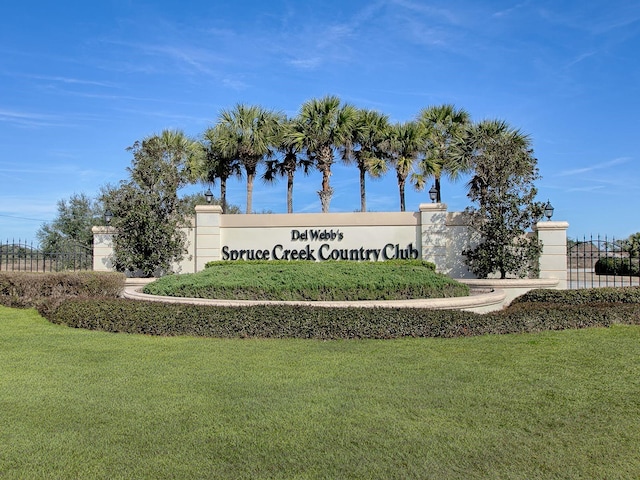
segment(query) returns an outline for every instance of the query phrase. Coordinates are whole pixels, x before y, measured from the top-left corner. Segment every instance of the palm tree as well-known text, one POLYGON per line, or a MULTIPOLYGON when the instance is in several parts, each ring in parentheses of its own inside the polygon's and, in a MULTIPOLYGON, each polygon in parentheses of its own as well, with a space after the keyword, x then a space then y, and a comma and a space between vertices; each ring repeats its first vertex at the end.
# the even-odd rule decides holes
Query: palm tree
POLYGON ((441 203, 441 177, 444 172, 454 181, 459 174, 469 170, 469 165, 461 162, 461 158, 455 155, 455 146, 462 138, 466 128, 470 122, 470 115, 463 109, 456 109, 453 105, 445 104, 445 105, 429 107, 421 111, 417 120, 423 129, 425 142, 424 151, 424 157, 419 166, 420 173, 415 176, 416 186, 420 189, 424 188, 426 177, 433 176, 435 180, 436 198, 437 203, 441 203))
POLYGON ((299 134, 301 129, 300 123, 294 119, 282 119, 275 143, 276 150, 282 154, 282 159, 271 159, 266 161, 266 170, 262 178, 267 182, 274 182, 278 176, 287 176, 287 209, 288 213, 293 213, 293 192, 294 176, 297 169, 301 167, 305 175, 309 174, 309 170, 313 163, 307 158, 300 156, 303 149, 299 134))
POLYGON ((359 171, 361 211, 366 213, 366 197, 365 184, 366 172, 373 177, 379 177, 386 171, 385 150, 388 139, 389 122, 387 116, 376 111, 372 110, 361 109, 356 111, 356 119, 352 132, 351 142, 354 146, 352 152, 343 159, 347 162, 354 160, 359 171))
POLYGON ((220 180, 220 199, 223 212, 227 212, 226 188, 227 180, 232 177, 242 178, 242 172, 241 165, 237 159, 226 155, 220 143, 220 137, 221 129, 217 124, 216 126, 209 128, 204 132, 202 143, 204 154, 198 164, 194 169, 199 179, 204 182, 214 184, 217 178, 220 180))
POLYGON ((278 116, 274 113, 259 106, 250 106, 238 104, 231 110, 223 110, 220 115, 218 124, 220 129, 219 142, 225 157, 238 159, 244 168, 247 176, 247 198, 246 213, 252 213, 252 203, 253 183, 259 162, 272 153, 271 148, 277 130, 278 116))
POLYGON ((419 125, 415 122, 410 121, 408 122, 395 124, 390 130, 387 151, 388 157, 396 172, 400 198, 400 211, 405 212, 405 188, 406 180, 422 150, 423 140, 421 129, 419 125))
MULTIPOLYGON (((301 108, 299 118, 301 125, 301 131, 295 134, 296 140, 302 143, 309 159, 311 159, 322 174, 322 188, 318 193, 321 201, 323 214, 328 212, 333 190, 330 185, 331 167, 334 161, 334 149, 339 149, 346 153, 351 147, 350 142, 350 135, 355 118, 355 108, 349 105, 342 105, 340 99, 335 96, 327 96, 321 99, 313 99, 304 103, 301 108)), ((348 154, 343 152, 343 157, 348 154)))

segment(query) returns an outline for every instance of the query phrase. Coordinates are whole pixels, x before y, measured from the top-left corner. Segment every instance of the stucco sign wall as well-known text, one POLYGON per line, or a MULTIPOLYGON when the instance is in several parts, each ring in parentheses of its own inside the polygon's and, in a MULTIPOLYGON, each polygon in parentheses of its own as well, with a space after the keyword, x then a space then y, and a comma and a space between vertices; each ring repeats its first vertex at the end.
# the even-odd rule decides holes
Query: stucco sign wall
POLYGON ((317 227, 277 228, 262 227, 258 229, 252 228, 225 228, 221 236, 222 241, 221 260, 225 261, 244 260, 300 260, 323 261, 332 260, 355 261, 380 261, 396 259, 419 259, 421 254, 417 240, 416 225, 401 228, 388 226, 370 227, 366 226, 356 227, 317 227))

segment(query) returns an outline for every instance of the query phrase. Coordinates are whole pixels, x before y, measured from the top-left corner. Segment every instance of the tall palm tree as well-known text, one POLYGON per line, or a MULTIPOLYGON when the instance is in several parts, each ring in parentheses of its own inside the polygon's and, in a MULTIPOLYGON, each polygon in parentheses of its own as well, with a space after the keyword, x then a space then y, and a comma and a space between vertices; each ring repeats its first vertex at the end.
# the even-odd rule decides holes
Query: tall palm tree
POLYGON ((308 159, 301 155, 303 149, 303 145, 300 139, 301 124, 295 119, 282 119, 274 145, 277 151, 282 155, 281 159, 272 159, 266 160, 266 170, 263 176, 263 180, 270 183, 275 181, 278 176, 287 176, 287 209, 288 213, 293 213, 293 189, 295 173, 300 167, 306 176, 313 163, 308 159))
POLYGON ((386 170, 385 148, 388 140, 389 123, 388 116, 373 110, 359 109, 356 113, 356 120, 353 127, 351 143, 353 143, 353 148, 351 152, 346 149, 345 154, 352 153, 344 158, 347 163, 354 160, 359 171, 361 211, 366 213, 366 194, 365 181, 367 172, 371 177, 380 177, 386 170))
POLYGON ((249 106, 242 104, 237 104, 232 110, 223 110, 220 115, 218 123, 220 130, 219 141, 225 157, 230 158, 237 158, 245 170, 247 177, 247 196, 246 213, 252 213, 252 205, 253 183, 259 162, 272 153, 271 147, 277 131, 278 117, 275 113, 258 106, 249 106))
POLYGON ((441 203, 441 174, 446 174, 454 181, 459 174, 469 170, 469 165, 462 162, 460 157, 455 154, 455 146, 462 138, 466 128, 470 123, 470 115, 463 109, 457 109, 452 105, 446 104, 438 106, 433 106, 422 110, 419 115, 418 121, 423 129, 425 142, 424 151, 424 156, 419 166, 419 173, 415 178, 417 188, 423 188, 427 177, 433 176, 435 180, 436 198, 437 203, 441 203))
POLYGON ((387 155, 396 172, 400 198, 400 211, 405 212, 405 191, 406 179, 413 169, 416 162, 422 150, 423 142, 422 132, 420 127, 416 122, 411 121, 403 123, 398 123, 391 127, 389 135, 389 143, 387 149, 387 155))
POLYGON ((349 105, 343 105, 337 96, 327 96, 320 99, 313 99, 304 103, 301 108, 299 116, 301 124, 301 130, 295 136, 304 145, 308 158, 314 161, 317 168, 322 174, 322 188, 318 193, 321 201, 323 214, 328 212, 333 190, 330 185, 331 168, 334 161, 334 149, 341 149, 344 153, 350 149, 350 136, 355 117, 355 108, 349 105))
POLYGON ((202 141, 202 146, 204 154, 194 169, 198 178, 205 183, 215 184, 216 179, 220 179, 220 199, 223 212, 227 212, 226 188, 227 180, 232 177, 242 178, 242 168, 237 158, 227 156, 221 144, 220 140, 221 128, 217 125, 207 129, 204 133, 202 141))

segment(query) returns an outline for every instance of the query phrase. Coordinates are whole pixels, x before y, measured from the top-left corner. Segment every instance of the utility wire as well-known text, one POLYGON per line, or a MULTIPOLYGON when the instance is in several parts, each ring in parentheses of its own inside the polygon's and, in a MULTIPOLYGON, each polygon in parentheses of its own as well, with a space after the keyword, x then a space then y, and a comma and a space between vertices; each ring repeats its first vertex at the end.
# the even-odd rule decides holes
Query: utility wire
POLYGON ((16 216, 10 215, 0 214, 0 217, 4 217, 18 219, 32 221, 44 222, 48 222, 51 220, 46 220, 31 218, 16 216))

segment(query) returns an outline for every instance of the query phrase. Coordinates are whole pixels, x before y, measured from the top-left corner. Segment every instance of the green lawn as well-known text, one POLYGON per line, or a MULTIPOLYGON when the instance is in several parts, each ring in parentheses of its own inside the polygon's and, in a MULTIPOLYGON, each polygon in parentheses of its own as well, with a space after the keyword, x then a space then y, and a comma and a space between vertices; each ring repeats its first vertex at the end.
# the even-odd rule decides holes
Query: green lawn
POLYGON ((49 324, 32 310, 0 309, 0 479, 69 478, 387 478, 567 478, 640 478, 640 327, 627 326, 534 334, 444 339, 410 339, 386 341, 225 340, 178 337, 169 338, 82 331, 49 324))

